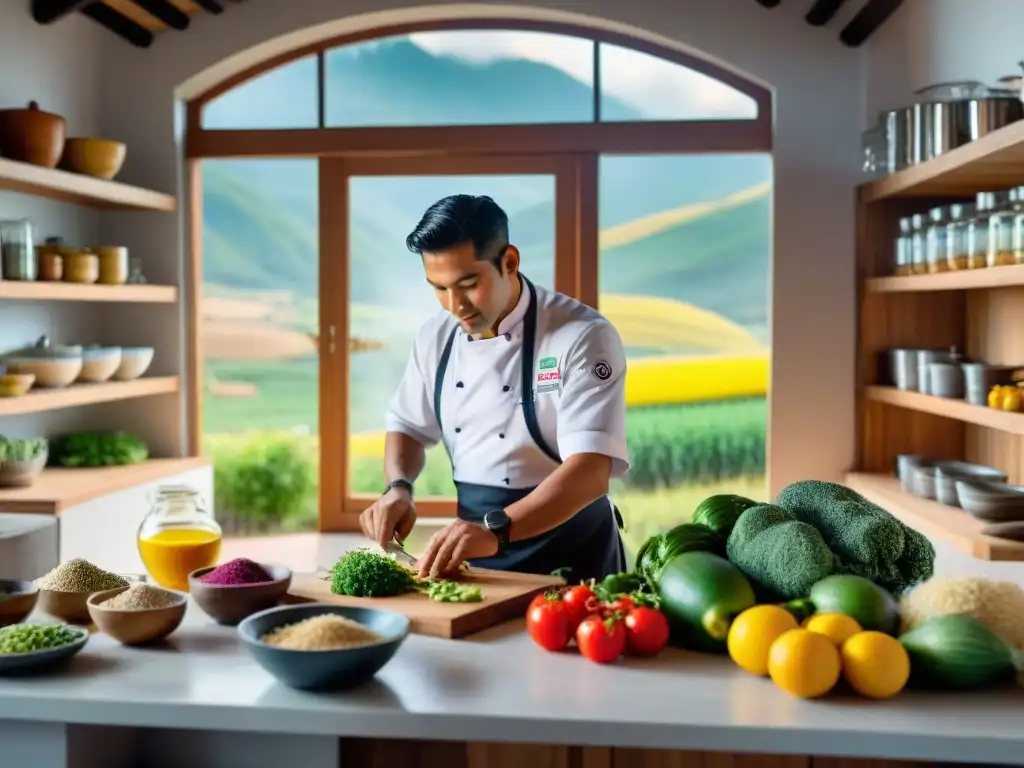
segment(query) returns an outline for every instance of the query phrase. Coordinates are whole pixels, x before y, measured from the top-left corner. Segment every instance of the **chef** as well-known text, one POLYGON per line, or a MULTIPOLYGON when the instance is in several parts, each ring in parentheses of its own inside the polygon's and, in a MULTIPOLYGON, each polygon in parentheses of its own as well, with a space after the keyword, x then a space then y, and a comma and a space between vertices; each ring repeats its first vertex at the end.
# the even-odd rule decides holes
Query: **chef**
POLYGON ((490 197, 458 194, 431 205, 406 241, 409 250, 420 255, 427 282, 444 310, 421 327, 386 418, 385 468, 388 482, 383 495, 359 517, 363 533, 384 548, 392 539, 405 540, 416 522, 413 488, 424 466, 425 449, 442 441, 451 460, 457 493, 458 519, 435 533, 418 563, 422 577, 452 573, 464 560, 477 567, 542 574, 560 571, 572 583, 625 570, 619 514, 607 496, 610 478, 624 476, 629 467, 625 430, 625 355, 620 338, 611 323, 597 311, 565 295, 537 286, 519 272, 520 252, 509 240, 508 216, 490 197))

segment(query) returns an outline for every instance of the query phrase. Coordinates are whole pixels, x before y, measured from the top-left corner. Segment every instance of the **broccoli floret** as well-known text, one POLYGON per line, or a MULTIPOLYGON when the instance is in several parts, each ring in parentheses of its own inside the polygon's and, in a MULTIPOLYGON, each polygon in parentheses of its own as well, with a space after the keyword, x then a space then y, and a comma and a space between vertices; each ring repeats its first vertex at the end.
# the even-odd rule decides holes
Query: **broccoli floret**
POLYGON ((926 537, 905 525, 884 509, 843 485, 822 481, 807 480, 794 483, 781 490, 775 501, 798 519, 818 529, 832 551, 840 557, 849 571, 869 579, 898 596, 918 582, 930 578, 934 569, 935 551, 926 537))
POLYGON ((789 600, 805 597, 816 582, 841 571, 841 564, 816 528, 798 520, 786 510, 776 505, 764 504, 749 508, 741 514, 727 540, 727 554, 729 561, 760 587, 758 597, 762 600, 789 600))
POLYGON ((412 591, 416 588, 417 582, 413 574, 394 559, 384 555, 358 548, 348 553, 338 560, 332 568, 330 575, 332 594, 360 597, 388 597, 412 591))

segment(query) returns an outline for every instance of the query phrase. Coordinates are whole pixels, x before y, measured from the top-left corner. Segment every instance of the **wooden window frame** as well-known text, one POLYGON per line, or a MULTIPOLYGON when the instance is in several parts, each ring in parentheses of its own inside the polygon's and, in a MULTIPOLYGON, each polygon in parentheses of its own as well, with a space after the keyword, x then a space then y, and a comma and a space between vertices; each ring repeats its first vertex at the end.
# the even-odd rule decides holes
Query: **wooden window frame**
MULTIPOLYGON (((596 307, 598 292, 598 162, 599 155, 771 153, 773 129, 771 91, 709 61, 627 36, 573 25, 513 19, 482 18, 395 25, 326 40, 266 60, 223 81, 186 104, 185 153, 187 176, 188 276, 184 297, 190 312, 186 325, 188 372, 188 449, 191 456, 202 454, 203 357, 199 307, 202 291, 202 211, 201 160, 222 158, 319 158, 319 284, 333 286, 333 296, 348 295, 347 221, 349 177, 371 175, 492 175, 539 173, 556 177, 556 289, 596 307), (751 97, 757 107, 757 117, 747 119, 625 122, 599 122, 600 79, 595 55, 594 121, 585 123, 266 130, 203 129, 201 119, 203 108, 216 97, 270 70, 316 53, 320 58, 319 115, 323 127, 323 53, 335 47, 414 32, 455 29, 540 31, 585 38, 641 51, 711 77, 751 97)), ((319 531, 358 530, 357 516, 374 497, 348 494, 348 330, 347 301, 319 301, 320 329, 333 327, 345 354, 330 354, 330 344, 319 344, 320 450, 319 531)), ((421 516, 450 517, 456 512, 452 499, 418 499, 416 508, 421 516)))

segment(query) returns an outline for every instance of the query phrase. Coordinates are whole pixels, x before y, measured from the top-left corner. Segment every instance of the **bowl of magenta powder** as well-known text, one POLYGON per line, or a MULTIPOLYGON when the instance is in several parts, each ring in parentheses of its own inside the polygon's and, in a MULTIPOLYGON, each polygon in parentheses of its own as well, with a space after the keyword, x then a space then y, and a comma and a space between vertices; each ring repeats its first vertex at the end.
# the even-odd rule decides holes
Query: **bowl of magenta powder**
POLYGON ((220 624, 235 625, 250 615, 274 606, 284 597, 291 584, 292 571, 284 566, 261 563, 245 558, 236 558, 216 566, 199 569, 188 575, 189 591, 197 605, 208 615, 220 624))

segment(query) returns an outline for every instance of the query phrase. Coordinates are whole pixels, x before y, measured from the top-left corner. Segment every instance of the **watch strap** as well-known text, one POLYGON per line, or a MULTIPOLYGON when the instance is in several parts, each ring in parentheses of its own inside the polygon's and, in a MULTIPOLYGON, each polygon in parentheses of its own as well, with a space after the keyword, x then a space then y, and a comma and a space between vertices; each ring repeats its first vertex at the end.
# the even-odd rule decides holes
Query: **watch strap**
POLYGON ((389 482, 384 491, 385 494, 396 488, 400 488, 406 490, 411 497, 413 494, 413 486, 412 482, 404 478, 397 478, 389 482))
POLYGON ((498 539, 498 556, 504 555, 510 544, 510 536, 511 520, 504 510, 495 510, 484 516, 484 526, 498 539))

